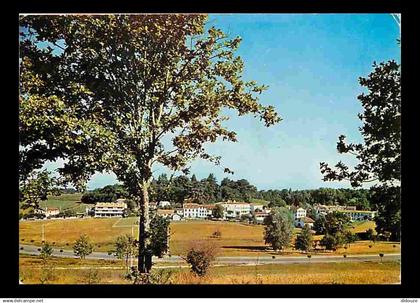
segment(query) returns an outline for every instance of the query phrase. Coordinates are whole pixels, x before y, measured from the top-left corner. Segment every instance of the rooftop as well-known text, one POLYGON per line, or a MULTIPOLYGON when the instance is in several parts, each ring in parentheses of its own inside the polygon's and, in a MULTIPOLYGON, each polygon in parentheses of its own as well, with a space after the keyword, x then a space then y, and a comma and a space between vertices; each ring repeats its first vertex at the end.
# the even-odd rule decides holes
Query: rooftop
POLYGON ((120 207, 125 208, 127 207, 126 203, 122 202, 99 202, 95 204, 95 207, 120 207))

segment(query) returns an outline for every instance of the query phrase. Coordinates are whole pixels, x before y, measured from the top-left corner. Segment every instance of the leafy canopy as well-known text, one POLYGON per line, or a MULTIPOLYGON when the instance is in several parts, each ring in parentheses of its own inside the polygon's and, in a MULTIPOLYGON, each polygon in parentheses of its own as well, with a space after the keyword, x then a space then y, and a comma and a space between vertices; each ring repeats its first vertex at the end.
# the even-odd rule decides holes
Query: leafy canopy
MULTIPOLYGON (((214 142, 218 139, 236 141, 236 133, 226 128, 222 123, 230 118, 225 114, 225 109, 237 110, 238 115, 252 114, 260 118, 267 127, 281 121, 272 107, 259 104, 257 96, 265 90, 265 86, 258 86, 255 81, 242 80, 243 63, 240 57, 233 55, 241 40, 240 36, 230 39, 220 30, 213 27, 204 32, 205 15, 106 15, 99 16, 27 16, 21 19, 21 26, 27 29, 23 34, 21 58, 43 86, 39 92, 45 100, 53 98, 80 121, 70 132, 72 145, 77 140, 78 147, 65 155, 68 160, 61 172, 75 180, 83 181, 95 171, 109 170, 114 172, 120 180, 133 189, 150 180, 152 164, 160 163, 172 169, 187 172, 189 161, 198 157, 220 164, 220 157, 209 155, 204 148, 205 142, 214 142), (36 43, 42 41, 52 46, 41 51, 36 43)), ((43 127, 45 122, 39 121, 43 127)))

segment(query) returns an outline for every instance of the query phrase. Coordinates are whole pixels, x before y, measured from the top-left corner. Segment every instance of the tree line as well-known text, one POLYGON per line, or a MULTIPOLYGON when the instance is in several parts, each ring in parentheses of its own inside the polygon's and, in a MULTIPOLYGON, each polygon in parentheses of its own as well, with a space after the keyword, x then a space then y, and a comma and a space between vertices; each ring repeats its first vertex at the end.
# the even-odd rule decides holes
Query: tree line
MULTIPOLYGON (((268 201, 270 207, 280 207, 288 205, 294 205, 309 206, 317 203, 328 205, 336 204, 343 205, 351 205, 356 206, 358 210, 363 210, 370 209, 369 195, 369 191, 365 189, 343 189, 323 188, 307 190, 278 189, 272 190, 259 190, 246 179, 233 180, 226 177, 219 184, 214 175, 210 173, 208 177, 198 180, 194 174, 190 177, 184 175, 168 178, 166 174, 162 174, 152 180, 151 187, 150 197, 152 201, 170 201, 176 204, 182 204, 186 198, 192 202, 201 204, 214 203, 229 200, 234 200, 250 202, 254 199, 258 199, 268 201)), ((114 201, 119 198, 124 198, 128 197, 128 191, 120 184, 115 184, 84 193, 81 199, 83 203, 110 202, 114 201)))

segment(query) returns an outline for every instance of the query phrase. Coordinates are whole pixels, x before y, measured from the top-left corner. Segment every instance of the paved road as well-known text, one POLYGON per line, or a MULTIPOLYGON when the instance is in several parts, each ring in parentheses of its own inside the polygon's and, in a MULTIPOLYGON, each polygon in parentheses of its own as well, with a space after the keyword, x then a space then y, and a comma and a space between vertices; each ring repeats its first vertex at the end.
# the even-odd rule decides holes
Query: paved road
MULTIPOLYGON (((260 257, 248 256, 217 257, 216 263, 221 264, 243 265, 270 264, 310 263, 350 262, 375 261, 379 261, 380 257, 377 254, 371 255, 349 255, 345 258, 340 255, 313 255, 310 259, 306 256, 275 256, 275 258, 268 256, 258 256, 260 257)), ((38 255, 41 253, 37 250, 41 247, 30 245, 20 245, 19 250, 20 254, 38 255)), ((118 259, 114 256, 104 252, 94 252, 85 258, 88 259, 94 259, 114 260, 118 259)), ((158 263, 162 262, 169 263, 178 263, 183 261, 181 257, 177 256, 170 256, 172 257, 157 258, 153 258, 153 263, 158 263)), ((72 250, 67 250, 53 249, 53 256, 71 258, 78 258, 74 254, 72 250)), ((400 254, 385 254, 382 261, 399 260, 401 258, 400 254)))

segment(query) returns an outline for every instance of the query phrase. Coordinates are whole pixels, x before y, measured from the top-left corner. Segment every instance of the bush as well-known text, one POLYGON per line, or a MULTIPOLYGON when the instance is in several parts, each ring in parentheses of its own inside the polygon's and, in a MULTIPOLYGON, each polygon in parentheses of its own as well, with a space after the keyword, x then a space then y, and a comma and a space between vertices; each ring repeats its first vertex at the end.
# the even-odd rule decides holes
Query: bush
POLYGON ((217 231, 214 231, 211 237, 214 238, 221 238, 222 236, 222 234, 220 230, 215 230, 217 231))
POLYGON ((191 265, 191 271, 197 275, 201 277, 205 276, 211 264, 216 258, 217 250, 216 246, 210 242, 194 242, 190 247, 186 256, 184 259, 191 265))

